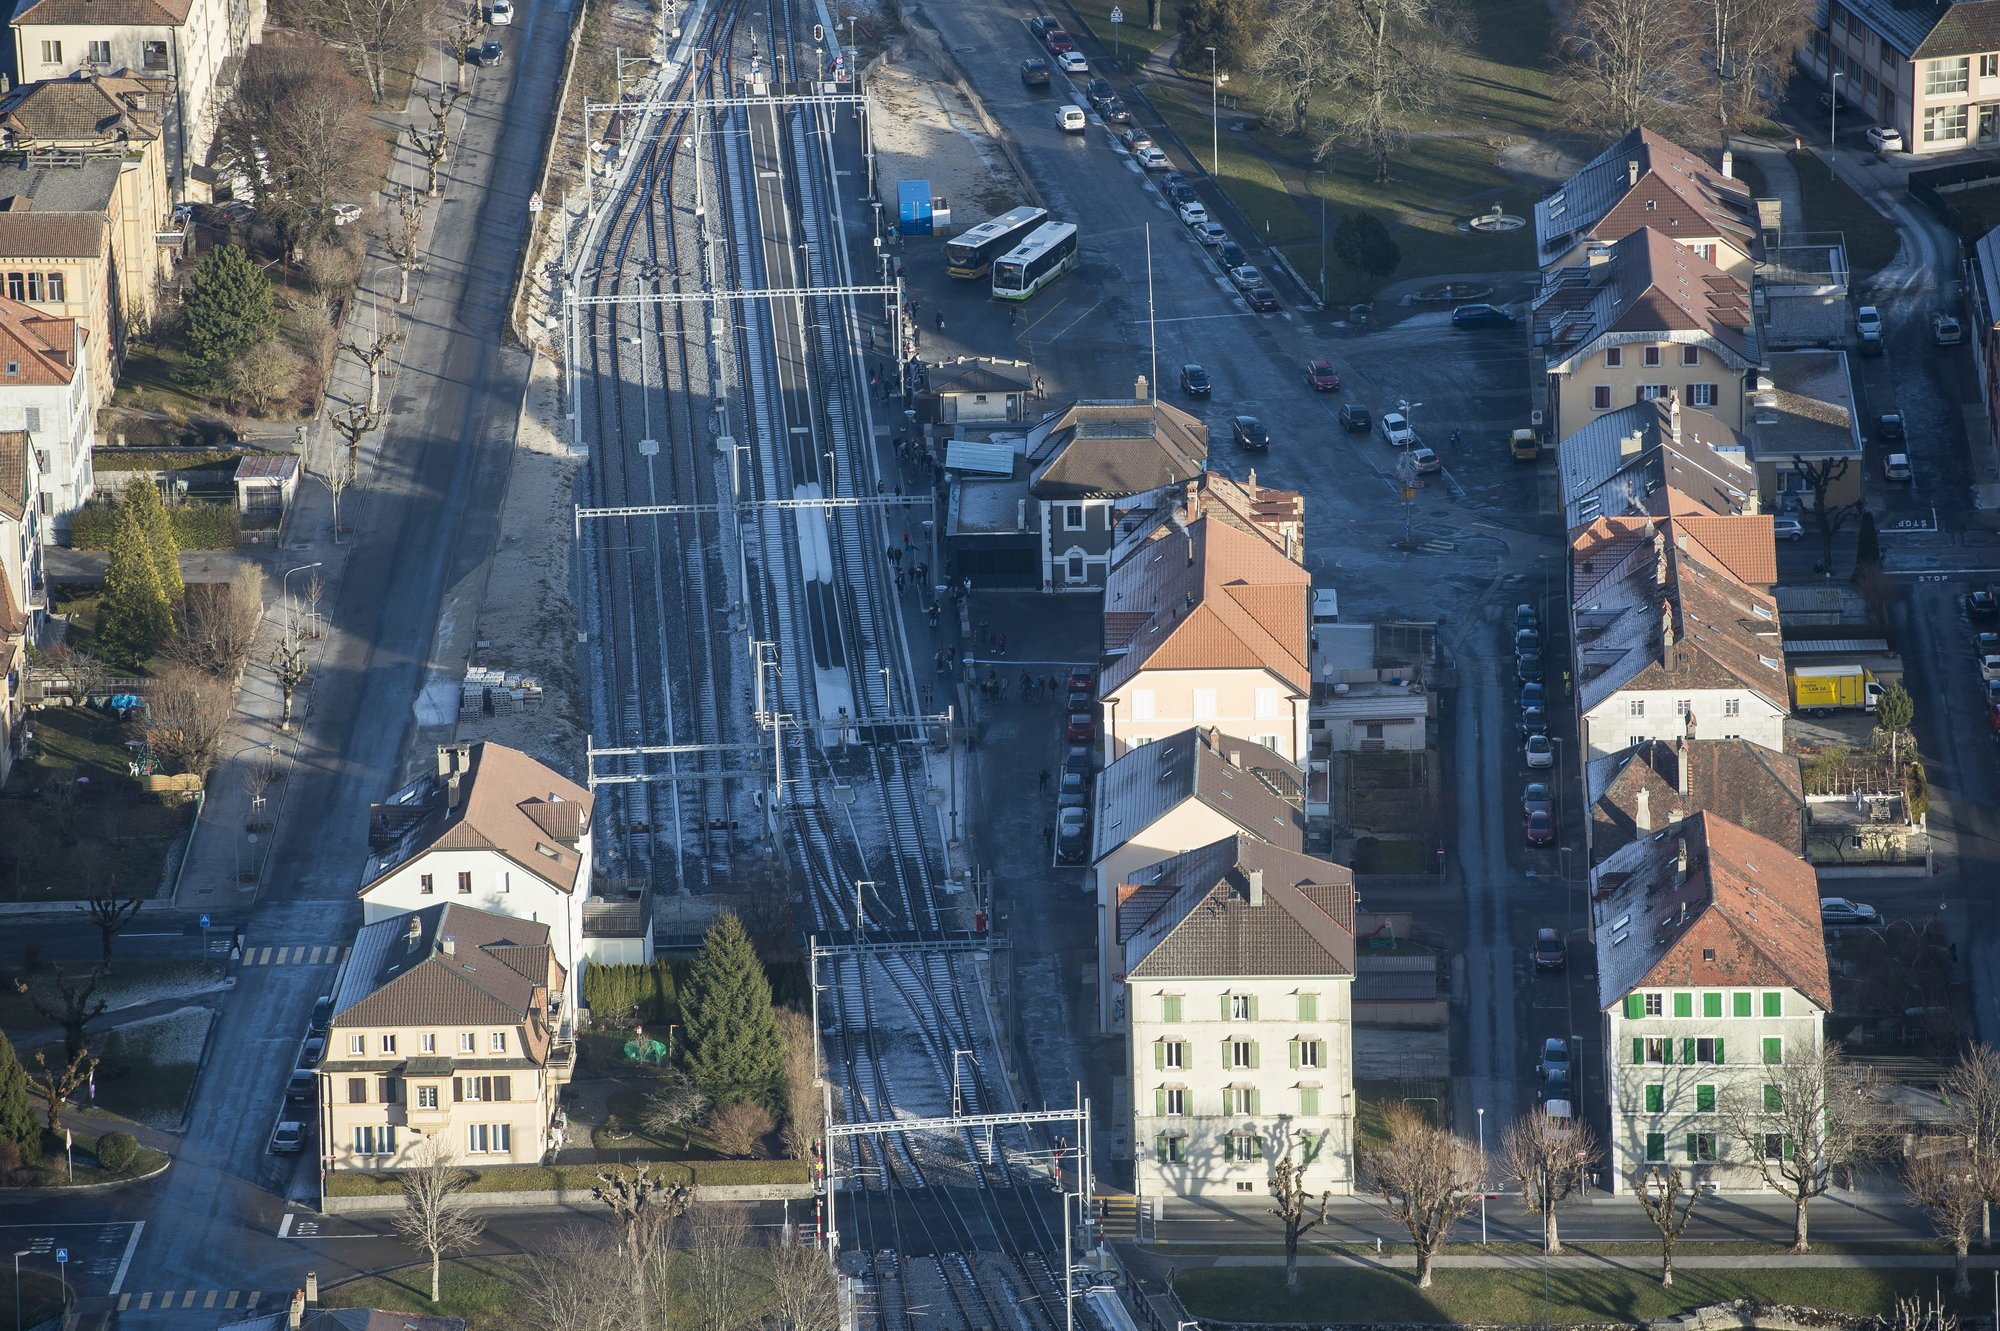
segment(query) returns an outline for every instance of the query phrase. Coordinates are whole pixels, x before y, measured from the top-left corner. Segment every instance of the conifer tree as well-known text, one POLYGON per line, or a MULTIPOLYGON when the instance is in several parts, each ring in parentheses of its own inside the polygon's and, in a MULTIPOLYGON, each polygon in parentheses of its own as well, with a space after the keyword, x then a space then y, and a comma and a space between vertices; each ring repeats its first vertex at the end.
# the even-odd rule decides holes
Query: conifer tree
POLYGON ((98 614, 97 643, 101 655, 132 665, 148 657, 164 639, 172 626, 172 603, 151 552, 138 510, 123 502, 117 506, 116 528, 111 547, 98 614))
POLYGON ((783 1077, 784 1054, 773 1010, 769 981, 742 926, 733 913, 718 915, 691 965, 680 996, 685 1019, 685 1060, 688 1073, 716 1104, 748 1099, 768 1104, 775 1099, 783 1077))
POLYGON ((40 1154, 41 1128, 36 1117, 27 1076, 11 1041, 4 1033, 0 1033, 0 1140, 17 1145, 24 1160, 33 1160, 40 1154))
POLYGON ((129 505, 137 512, 141 529, 145 534, 147 550, 172 605, 178 605, 185 593, 185 586, 180 569, 178 540, 156 484, 147 476, 135 476, 120 496, 120 506, 129 505))
POLYGON ((210 250, 195 267, 186 284, 183 299, 188 319, 187 342, 191 355, 188 377, 204 383, 222 383, 235 359, 263 345, 275 330, 278 323, 271 282, 240 246, 222 244, 210 250))

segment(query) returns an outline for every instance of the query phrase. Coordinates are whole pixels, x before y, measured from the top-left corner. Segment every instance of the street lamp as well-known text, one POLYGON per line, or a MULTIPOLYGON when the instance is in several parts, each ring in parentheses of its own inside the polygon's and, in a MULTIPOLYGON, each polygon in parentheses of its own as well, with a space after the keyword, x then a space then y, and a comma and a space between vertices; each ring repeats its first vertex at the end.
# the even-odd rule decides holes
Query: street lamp
POLYGON ((1217 52, 1215 46, 1207 46, 1206 49, 1211 58, 1211 117, 1212 141, 1211 174, 1219 179, 1219 129, 1217 52))
POLYGON ((1476 1110, 1478 1126, 1478 1144, 1480 1155, 1480 1196, 1481 1242, 1482 1246, 1488 1242, 1486 1192, 1486 1165, 1484 1153, 1484 1116, 1486 1111, 1484 1107, 1480 1107, 1476 1110))
POLYGON ((1844 71, 1836 71, 1831 74, 1829 102, 1829 142, 1830 154, 1835 145, 1837 121, 1839 79, 1845 77, 1844 71))
POLYGON ((288 620, 291 616, 291 604, 289 596, 289 578, 298 572, 314 569, 321 567, 323 561, 314 561, 310 563, 300 565, 286 571, 281 580, 281 592, 287 603, 287 610, 288 620))
POLYGON ((16 1331, 21 1331, 22 1318, 21 1309, 21 1300, 19 1276, 20 1270, 20 1257, 33 1253, 33 1249, 17 1251, 13 1254, 14 1262, 14 1286, 16 1309, 16 1331))

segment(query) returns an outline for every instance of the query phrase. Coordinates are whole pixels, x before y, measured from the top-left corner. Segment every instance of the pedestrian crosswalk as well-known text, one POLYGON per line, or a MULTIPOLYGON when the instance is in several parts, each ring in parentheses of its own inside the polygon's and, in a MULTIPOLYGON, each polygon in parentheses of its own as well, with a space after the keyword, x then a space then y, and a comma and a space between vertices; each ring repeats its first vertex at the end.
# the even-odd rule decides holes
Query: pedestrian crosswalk
POLYGON ((148 1291, 137 1293, 126 1292, 119 1297, 116 1311, 175 1310, 193 1308, 231 1310, 253 1313, 261 1297, 261 1291, 187 1289, 158 1292, 148 1291))
POLYGON ((1131 1242, 1140 1240, 1140 1215, 1137 1198, 1133 1195, 1100 1191, 1097 1198, 1097 1220, 1102 1240, 1114 1242, 1131 1242))
POLYGON ((342 945, 294 946, 267 946, 245 945, 240 963, 245 966, 304 965, 327 965, 344 961, 351 949, 342 945))

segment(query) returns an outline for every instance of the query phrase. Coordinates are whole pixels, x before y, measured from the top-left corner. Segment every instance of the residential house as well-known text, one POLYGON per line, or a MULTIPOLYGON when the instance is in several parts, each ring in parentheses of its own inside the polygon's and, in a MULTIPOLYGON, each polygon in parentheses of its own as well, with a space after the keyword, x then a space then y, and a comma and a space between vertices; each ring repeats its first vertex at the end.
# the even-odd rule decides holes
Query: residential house
POLYGON ((1851 275, 1843 236, 1837 232, 1784 232, 1781 242, 1766 244, 1763 259, 1756 266, 1753 287, 1760 303, 1762 342, 1767 350, 1810 346, 1839 347, 1844 341, 1851 325, 1849 298, 1851 275))
POLYGON ((1630 130, 1535 206, 1538 267, 1547 270, 1583 262, 1591 245, 1619 241, 1642 228, 1651 228, 1683 244, 1724 271, 1746 281, 1763 248, 1757 210, 1747 185, 1733 176, 1733 155, 1725 150, 1720 168, 1643 126, 1630 130))
POLYGON ((220 1324, 217 1331, 466 1331, 466 1319, 379 1309, 319 1307, 310 1299, 306 1288, 294 1288, 288 1304, 284 1310, 220 1324))
POLYGON ((0 429, 0 782, 4 782, 23 743, 24 696, 28 648, 34 644, 46 595, 43 579, 36 464, 27 431, 0 429))
POLYGON ((152 268, 126 268, 119 163, 105 159, 68 159, 72 164, 47 165, 20 158, 0 158, 0 296, 32 306, 43 314, 78 320, 90 337, 89 380, 94 405, 107 402, 121 366, 132 314, 151 311, 149 292, 144 307, 135 310, 125 290, 125 280, 136 273, 145 281, 152 268))
POLYGON ((267 11, 265 0, 23 0, 12 18, 15 68, 22 83, 67 78, 76 74, 115 74, 165 87, 163 118, 169 184, 174 197, 189 196, 214 137, 216 123, 245 51, 262 37, 267 11))
POLYGON ((33 450, 40 539, 48 544, 67 540, 70 517, 96 490, 93 460, 95 417, 90 391, 89 345, 85 329, 75 318, 47 315, 26 304, 0 297, 0 431, 24 431, 33 450))
POLYGON ((1311 576, 1263 536, 1200 513, 1191 523, 1158 531, 1112 571, 1104 595, 1104 668, 1098 685, 1105 761, 1196 724, 1268 746, 1294 764, 1306 757, 1309 720, 1308 622, 1311 576))
POLYGON ((1730 274, 1660 230, 1644 226, 1614 242, 1591 242, 1581 262, 1548 271, 1532 304, 1535 340, 1545 356, 1545 396, 1550 438, 1563 439, 1605 414, 1637 401, 1678 396, 1683 405, 1703 409, 1731 428, 1743 428, 1746 387, 1762 358, 1747 279, 1730 274))
POLYGON ((139 326, 149 323, 172 259, 186 240, 184 227, 175 223, 164 127, 165 114, 173 93, 170 80, 122 75, 80 76, 21 85, 0 96, 0 150, 46 157, 77 155, 118 161, 119 229, 115 244, 129 320, 139 326))
MULTIPOLYGON (((1783 1103, 1772 1069, 1814 1055, 1832 998, 1814 870, 1784 847, 1705 810, 1678 826, 1623 846, 1593 871, 1593 917, 1600 1010, 1605 1024, 1612 1192, 1626 1192, 1642 1179, 1648 1165, 1674 1165, 1697 1187, 1753 1192, 1764 1189, 1761 1169, 1728 1127, 1724 1115, 1783 1103)), ((1773 1156, 1790 1148, 1776 1119, 1760 1150, 1773 1156)))
POLYGON ((1218 471, 1203 471, 1177 491, 1168 491, 1158 505, 1149 511, 1133 512, 1120 523, 1111 559, 1114 570, 1157 539, 1207 516, 1264 540, 1283 556, 1303 566, 1305 556, 1304 535, 1304 499, 1301 492, 1281 489, 1261 483, 1253 467, 1241 482, 1218 471))
POLYGON ((1756 477, 1747 459, 1748 442, 1741 433, 1706 411, 1683 407, 1676 395, 1634 403, 1600 416, 1562 440, 1557 450, 1557 466, 1567 532, 1574 534, 1602 516, 1669 516, 1670 496, 1678 494, 1694 501, 1691 509, 1725 516, 1758 512, 1756 477))
POLYGON ((540 1164, 552 1147, 560 1088, 570 1080, 574 1055, 569 1040, 559 1038, 554 1005, 568 982, 547 925, 446 901, 363 925, 336 983, 325 1057, 317 1070, 321 1152, 330 1171, 396 1169, 422 1162, 421 1143, 436 1136, 464 1165, 540 1164))
POLYGON ((1303 851, 1306 828, 1301 770, 1267 748, 1209 731, 1192 729, 1130 752, 1101 771, 1093 791, 1091 866, 1099 914, 1099 1020, 1107 1031, 1124 1027, 1122 965, 1118 951, 1116 909, 1119 889, 1162 860, 1242 832, 1292 851, 1303 851))
POLYGON ((961 427, 983 430, 1024 425, 1039 414, 1032 366, 1028 362, 976 356, 962 356, 926 367, 926 389, 917 398, 918 418, 925 424, 942 426, 949 435, 961 427))
POLYGON ((1267 1196, 1271 1168, 1286 1157, 1303 1167, 1301 1183, 1309 1193, 1349 1194, 1355 1190, 1351 991, 1355 971, 1354 894, 1349 870, 1238 834, 1161 862, 1145 882, 1121 893, 1116 920, 1131 1021, 1128 1043, 1136 1194, 1229 1199, 1267 1196))
POLYGON ((1571 544, 1571 638, 1583 753, 1592 761, 1654 739, 1742 738, 1781 752, 1789 701, 1776 606, 1767 589, 1776 577, 1768 517, 1704 517, 1607 517, 1590 524, 1571 544))
POLYGON ((1900 130, 1906 150, 1919 156, 1992 146, 2000 140, 2000 0, 1963 0, 1960 4, 1914 5, 1892 0, 1828 0, 1817 12, 1818 23, 1796 55, 1798 64, 1839 96, 1839 122, 1849 125, 1879 124, 1900 130))
POLYGON ((1316 624, 1311 631, 1311 699, 1308 711, 1313 753, 1417 752, 1429 747, 1429 726, 1436 713, 1435 624, 1316 624))
POLYGON ((1743 739, 1681 739, 1676 741, 1650 740, 1622 752, 1590 762, 1587 773, 1591 802, 1585 863, 1594 864, 1632 842, 1677 829, 1688 817, 1706 809, 1802 857, 1805 851, 1806 798, 1798 758, 1743 739))
POLYGON ((1837 350, 1799 350, 1768 354, 1755 380, 1752 400, 1744 430, 1750 444, 1750 459, 1756 470, 1761 508, 1773 512, 1812 510, 1816 507, 1815 481, 1824 482, 1825 502, 1834 509, 1860 501, 1866 461, 1846 352, 1837 350))
MULTIPOLYGON (((581 962, 590 955, 584 927, 584 904, 591 892, 593 795, 520 751, 489 742, 439 747, 436 770, 370 808, 370 854, 359 893, 368 924, 435 906, 440 899, 546 925, 568 987, 557 991, 559 1023, 567 1024, 575 1010, 581 962)), ((650 960, 650 922, 642 918, 644 959, 650 960)))
POLYGON ((1043 591, 1094 591, 1105 587, 1120 520, 1128 512, 1155 509, 1170 488, 1183 486, 1205 470, 1209 430, 1200 420, 1180 408, 1152 399, 1143 377, 1132 400, 1080 401, 1041 423, 1027 435, 1027 456, 1033 466, 1026 498, 1038 508, 1040 544, 1038 563, 1043 591))

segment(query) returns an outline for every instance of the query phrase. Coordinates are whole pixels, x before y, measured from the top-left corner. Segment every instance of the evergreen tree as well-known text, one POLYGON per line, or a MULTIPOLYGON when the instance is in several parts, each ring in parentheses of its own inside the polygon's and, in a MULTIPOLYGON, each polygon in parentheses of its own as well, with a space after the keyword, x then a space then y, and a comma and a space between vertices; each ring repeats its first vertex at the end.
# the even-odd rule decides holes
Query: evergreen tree
POLYGON ((151 551, 138 509, 122 503, 117 506, 117 523, 105 575, 104 592, 98 608, 97 643, 101 655, 133 665, 153 653, 172 628, 172 604, 151 551))
POLYGON ((150 478, 142 475, 131 478, 119 501, 121 506, 131 506, 137 512, 141 529, 145 534, 147 550, 171 604, 178 604, 185 595, 185 587, 178 560, 180 550, 170 517, 161 498, 158 487, 150 478))
POLYGON ((684 1015, 685 1063, 689 1073, 716 1104, 748 1099, 769 1104, 775 1099, 783 1078, 784 1053, 773 1011, 770 986, 749 939, 734 913, 718 915, 691 965, 680 998, 684 1015))
POLYGON ((1380 219, 1370 212, 1356 211, 1340 219, 1332 240, 1332 247, 1338 262, 1353 274, 1373 278, 1385 278, 1396 270, 1401 261, 1400 249, 1380 219))
POLYGON ((235 359, 262 345, 276 329, 277 319, 271 282, 238 245, 223 245, 211 249, 199 262, 185 284, 183 299, 188 319, 187 344, 191 353, 190 375, 205 382, 220 382, 235 359))
POLYGON ((40 1155, 41 1127, 35 1113, 27 1076, 10 1039, 0 1031, 0 1141, 17 1144, 23 1160, 34 1160, 40 1155))

